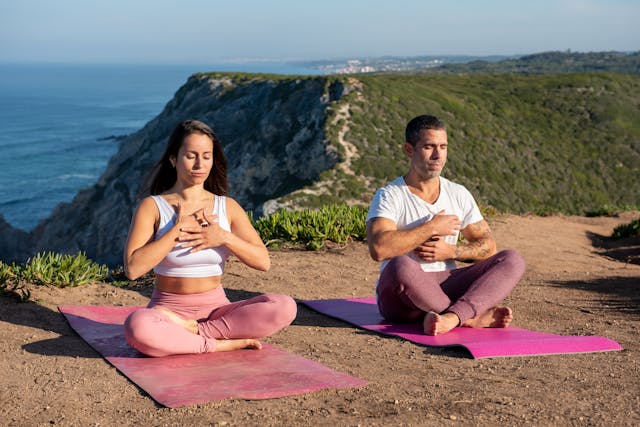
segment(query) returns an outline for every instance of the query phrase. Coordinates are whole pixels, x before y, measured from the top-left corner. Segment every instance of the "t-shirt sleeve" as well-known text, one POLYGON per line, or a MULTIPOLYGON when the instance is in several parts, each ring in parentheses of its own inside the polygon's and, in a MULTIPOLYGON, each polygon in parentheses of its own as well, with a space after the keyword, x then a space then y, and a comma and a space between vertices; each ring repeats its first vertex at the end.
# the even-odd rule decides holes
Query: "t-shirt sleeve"
POLYGON ((397 223, 398 221, 398 208, 391 193, 383 188, 377 190, 371 203, 366 220, 366 222, 379 217, 387 218, 397 223))
POLYGON ((467 189, 463 187, 462 190, 462 196, 463 218, 461 218, 462 223, 461 226, 461 230, 469 225, 480 221, 484 219, 477 204, 475 200, 471 194, 467 189))

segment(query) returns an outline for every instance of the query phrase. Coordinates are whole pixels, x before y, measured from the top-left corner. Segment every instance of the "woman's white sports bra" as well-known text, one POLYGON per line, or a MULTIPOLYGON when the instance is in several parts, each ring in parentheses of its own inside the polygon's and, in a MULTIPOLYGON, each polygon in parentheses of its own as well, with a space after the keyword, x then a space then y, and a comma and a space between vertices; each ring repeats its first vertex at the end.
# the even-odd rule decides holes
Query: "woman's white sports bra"
MULTIPOLYGON (((225 263, 230 254, 229 250, 223 246, 205 249, 194 253, 189 252, 191 248, 183 248, 178 243, 153 270, 157 274, 172 277, 199 277, 222 276, 225 263)), ((158 239, 172 228, 176 219, 176 214, 173 208, 161 195, 152 196, 158 208, 160 215, 159 227, 155 235, 154 240, 158 239)), ((226 197, 215 195, 212 213, 218 216, 218 226, 230 232, 230 227, 226 211, 226 197)))

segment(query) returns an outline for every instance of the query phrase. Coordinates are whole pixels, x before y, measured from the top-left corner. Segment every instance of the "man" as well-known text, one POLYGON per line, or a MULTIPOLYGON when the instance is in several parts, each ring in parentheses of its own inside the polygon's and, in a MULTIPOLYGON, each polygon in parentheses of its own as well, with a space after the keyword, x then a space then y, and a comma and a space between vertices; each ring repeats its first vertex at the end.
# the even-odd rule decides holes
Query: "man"
POLYGON ((445 333, 458 326, 473 327, 508 327, 512 320, 512 309, 498 305, 510 294, 524 272, 524 261, 515 251, 507 250, 496 254, 496 245, 489 226, 483 218, 475 201, 467 189, 440 176, 447 159, 448 140, 444 124, 435 116, 423 115, 411 120, 407 126, 404 150, 410 160, 409 172, 377 191, 371 204, 367 219, 367 236, 370 254, 374 260, 382 262, 377 288, 377 299, 380 312, 387 320, 398 322, 412 322, 422 320, 425 334, 434 335, 445 333), (456 268, 456 261, 475 261, 471 266, 456 268), (458 243, 459 232, 465 238, 464 243, 458 243))

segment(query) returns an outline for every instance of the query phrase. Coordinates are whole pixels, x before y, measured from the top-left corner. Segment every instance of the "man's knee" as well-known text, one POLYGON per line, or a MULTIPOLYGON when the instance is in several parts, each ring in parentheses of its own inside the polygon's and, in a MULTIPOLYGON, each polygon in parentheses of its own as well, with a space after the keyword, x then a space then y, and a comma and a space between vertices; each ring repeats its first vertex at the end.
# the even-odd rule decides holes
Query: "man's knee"
POLYGON ((524 259, 517 251, 510 249, 501 251, 497 255, 501 258, 501 262, 507 264, 512 272, 512 274, 517 275, 519 279, 525 272, 526 264, 524 259))
POLYGON ((381 314, 385 319, 394 322, 413 322, 421 319, 424 315, 424 311, 415 306, 410 295, 414 295, 417 288, 424 288, 424 281, 418 279, 418 275, 422 270, 419 263, 410 257, 405 255, 390 259, 381 274, 376 290, 378 307, 381 314))
POLYGON ((412 282, 412 278, 415 274, 415 269, 420 267, 419 263, 407 255, 395 257, 390 259, 381 274, 381 280, 397 283, 408 284, 412 282))

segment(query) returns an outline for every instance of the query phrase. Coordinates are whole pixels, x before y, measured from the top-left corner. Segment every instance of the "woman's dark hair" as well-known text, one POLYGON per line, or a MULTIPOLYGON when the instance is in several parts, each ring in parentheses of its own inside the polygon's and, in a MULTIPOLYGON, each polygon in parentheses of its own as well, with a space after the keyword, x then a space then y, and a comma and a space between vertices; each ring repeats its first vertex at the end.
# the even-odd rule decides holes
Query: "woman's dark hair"
POLYGON ((405 141, 415 147, 420 138, 422 130, 445 130, 445 125, 437 117, 430 115, 422 115, 414 118, 408 123, 405 132, 405 141))
POLYGON ((204 184, 205 189, 215 194, 227 196, 227 161, 220 141, 211 128, 206 124, 197 120, 186 120, 177 125, 170 137, 164 153, 159 161, 152 170, 150 181, 149 190, 150 194, 155 195, 161 194, 171 188, 175 183, 177 179, 177 174, 175 168, 170 161, 171 157, 177 158, 179 150, 185 138, 192 134, 200 134, 208 136, 212 140, 213 146, 213 166, 209 175, 204 184))

